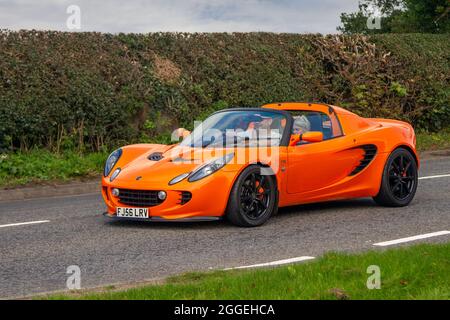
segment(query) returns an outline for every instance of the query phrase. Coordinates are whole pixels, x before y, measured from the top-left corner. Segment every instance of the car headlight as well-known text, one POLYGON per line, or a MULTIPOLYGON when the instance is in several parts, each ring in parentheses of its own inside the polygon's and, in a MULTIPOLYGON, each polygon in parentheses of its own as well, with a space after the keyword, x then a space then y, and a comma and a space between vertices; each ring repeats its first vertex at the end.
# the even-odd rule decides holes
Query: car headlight
POLYGON ((212 174, 220 169, 233 159, 235 153, 231 153, 219 158, 215 159, 205 164, 204 164, 192 172, 193 173, 189 176, 188 181, 191 182, 197 181, 206 177, 212 174))
POLYGON ((109 175, 119 159, 121 157, 122 153, 122 149, 118 149, 116 150, 110 154, 106 162, 104 169, 104 175, 105 177, 109 175))
POLYGON ((111 175, 110 180, 110 182, 114 182, 112 181, 115 180, 120 173, 121 172, 121 168, 117 168, 111 175))
POLYGON ((169 183, 169 185, 173 185, 177 183, 178 183, 183 180, 187 177, 188 177, 190 173, 184 173, 172 179, 169 183))

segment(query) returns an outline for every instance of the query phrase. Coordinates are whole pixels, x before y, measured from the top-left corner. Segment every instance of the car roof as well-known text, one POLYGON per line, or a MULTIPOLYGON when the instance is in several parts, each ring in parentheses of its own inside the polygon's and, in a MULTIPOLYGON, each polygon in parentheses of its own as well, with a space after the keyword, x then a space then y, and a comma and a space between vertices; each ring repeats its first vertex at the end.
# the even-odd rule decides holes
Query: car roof
POLYGON ((274 103, 263 105, 262 108, 263 108, 288 111, 287 110, 293 111, 294 110, 308 110, 329 113, 335 112, 340 115, 351 114, 353 115, 353 113, 340 107, 335 106, 323 103, 298 102, 283 102, 279 103, 274 103))

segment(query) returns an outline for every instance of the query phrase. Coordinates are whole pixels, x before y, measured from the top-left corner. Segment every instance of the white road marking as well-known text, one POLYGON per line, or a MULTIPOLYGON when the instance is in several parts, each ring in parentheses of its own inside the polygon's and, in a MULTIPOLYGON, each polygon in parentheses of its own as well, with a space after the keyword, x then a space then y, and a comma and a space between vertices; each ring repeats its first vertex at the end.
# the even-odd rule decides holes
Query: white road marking
POLYGON ((417 179, 421 180, 430 179, 441 178, 446 177, 450 177, 450 174, 443 174, 441 175, 436 175, 430 176, 420 177, 417 179))
POLYGON ((42 220, 40 221, 32 221, 28 222, 16 223, 0 225, 0 228, 9 227, 19 226, 26 225, 38 224, 51 222, 48 220, 42 220))
POLYGON ((223 269, 226 270, 241 269, 254 268, 272 266, 277 266, 287 264, 315 259, 315 257, 307 256, 301 256, 303 257, 298 257, 281 260, 258 264, 252 265, 242 266, 223 269))
POLYGON ((375 246, 387 246, 408 242, 433 237, 445 235, 449 235, 450 231, 440 231, 438 232, 430 233, 419 235, 404 238, 388 241, 372 244, 375 246))

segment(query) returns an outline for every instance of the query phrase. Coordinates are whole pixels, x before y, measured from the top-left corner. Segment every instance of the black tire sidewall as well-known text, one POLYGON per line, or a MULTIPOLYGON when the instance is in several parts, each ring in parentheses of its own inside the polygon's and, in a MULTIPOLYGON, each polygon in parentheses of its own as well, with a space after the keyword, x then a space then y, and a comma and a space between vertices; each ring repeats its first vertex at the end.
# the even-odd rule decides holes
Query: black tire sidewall
POLYGON ((265 223, 272 215, 276 211, 277 201, 277 190, 276 181, 273 175, 268 175, 270 188, 271 188, 269 207, 266 213, 262 216, 256 219, 252 219, 246 216, 243 212, 241 206, 240 195, 243 183, 250 174, 255 173, 261 174, 261 167, 256 165, 251 165, 242 171, 238 178, 235 182, 232 189, 229 200, 227 211, 227 217, 232 223, 247 227, 252 227, 259 226, 265 223))
POLYGON ((418 181, 418 174, 417 163, 415 157, 407 150, 403 148, 398 148, 392 152, 387 161, 384 169, 382 183, 382 190, 380 190, 380 193, 383 192, 384 196, 388 202, 387 204, 394 206, 405 206, 409 204, 413 199, 415 195, 417 189, 418 181), (389 169, 393 161, 400 155, 406 156, 412 161, 412 165, 415 173, 414 184, 413 189, 407 198, 401 200, 395 197, 392 193, 389 183, 389 169))

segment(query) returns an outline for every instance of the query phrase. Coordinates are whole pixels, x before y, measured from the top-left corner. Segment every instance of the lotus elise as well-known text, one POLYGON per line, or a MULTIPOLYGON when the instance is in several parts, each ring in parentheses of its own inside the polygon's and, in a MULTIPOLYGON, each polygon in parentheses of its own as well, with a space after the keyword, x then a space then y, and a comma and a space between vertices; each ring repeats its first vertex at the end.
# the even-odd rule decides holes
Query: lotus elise
POLYGON ((235 108, 218 111, 197 126, 192 133, 183 129, 176 130, 172 136, 183 141, 171 145, 151 144, 138 144, 125 146, 114 151, 106 161, 102 181, 102 194, 108 210, 104 215, 116 219, 132 219, 146 221, 185 221, 216 220, 224 217, 238 226, 251 227, 262 225, 281 207, 316 202, 355 198, 372 197, 379 205, 399 207, 408 205, 412 200, 417 189, 419 160, 416 150, 416 140, 413 128, 407 123, 395 120, 364 118, 337 106, 308 103, 276 103, 257 108, 235 108))

